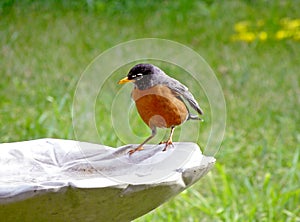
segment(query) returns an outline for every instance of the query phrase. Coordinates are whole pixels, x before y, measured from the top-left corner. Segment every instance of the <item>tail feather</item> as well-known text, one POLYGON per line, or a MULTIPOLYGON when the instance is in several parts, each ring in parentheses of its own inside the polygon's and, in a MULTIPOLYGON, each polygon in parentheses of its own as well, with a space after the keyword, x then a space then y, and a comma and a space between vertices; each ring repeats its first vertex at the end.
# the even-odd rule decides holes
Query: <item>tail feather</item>
POLYGON ((189 113, 188 120, 198 120, 203 121, 203 119, 196 115, 190 114, 189 113))

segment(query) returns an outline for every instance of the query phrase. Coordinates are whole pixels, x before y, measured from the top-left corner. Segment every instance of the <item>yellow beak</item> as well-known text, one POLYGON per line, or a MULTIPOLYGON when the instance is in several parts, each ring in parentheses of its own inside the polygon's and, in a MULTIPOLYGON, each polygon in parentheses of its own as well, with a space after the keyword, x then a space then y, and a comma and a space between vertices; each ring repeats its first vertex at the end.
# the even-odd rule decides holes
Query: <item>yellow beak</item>
POLYGON ((126 77, 122 79, 118 82, 118 84, 122 84, 130 82, 133 82, 135 80, 129 80, 128 77, 126 77))

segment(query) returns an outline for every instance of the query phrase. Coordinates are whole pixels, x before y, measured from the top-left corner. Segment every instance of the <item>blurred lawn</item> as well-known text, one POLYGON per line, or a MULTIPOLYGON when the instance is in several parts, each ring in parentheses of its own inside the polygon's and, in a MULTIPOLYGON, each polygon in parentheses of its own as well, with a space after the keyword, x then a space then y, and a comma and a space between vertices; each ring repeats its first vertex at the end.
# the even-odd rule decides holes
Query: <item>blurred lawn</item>
MULTIPOLYGON (((225 138, 220 151, 217 155, 217 164, 212 172, 191 188, 153 212, 136 221, 300 221, 300 166, 299 162, 300 148, 300 81, 299 64, 300 41, 292 37, 280 39, 272 38, 281 27, 281 23, 284 18, 299 19, 300 1, 228 1, 224 2, 211 0, 201 1, 68 1, 21 1, 5 0, 0 3, 0 122, 0 142, 8 142, 48 137, 74 139, 71 115, 72 100, 76 84, 81 74, 89 63, 104 50, 125 41, 143 37, 157 37, 177 41, 194 49, 206 59, 216 73, 223 88, 227 106, 227 125, 225 138), (249 42, 241 41, 233 41, 236 30, 235 25, 243 20, 253 24, 264 24, 258 28, 269 34, 265 40, 255 39, 249 42)), ((104 143, 113 146, 121 145, 112 131, 104 135, 104 143)), ((300 35, 300 26, 296 31, 300 35)))

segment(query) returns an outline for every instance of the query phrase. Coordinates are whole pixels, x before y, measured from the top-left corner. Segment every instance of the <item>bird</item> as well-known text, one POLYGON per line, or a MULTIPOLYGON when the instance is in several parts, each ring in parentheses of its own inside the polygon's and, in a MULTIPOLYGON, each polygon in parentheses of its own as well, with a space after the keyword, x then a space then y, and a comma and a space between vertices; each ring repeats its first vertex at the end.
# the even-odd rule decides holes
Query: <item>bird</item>
POLYGON ((146 123, 151 130, 151 135, 143 142, 134 149, 132 149, 128 152, 130 156, 137 151, 143 150, 143 146, 157 134, 157 128, 171 128, 170 134, 167 140, 160 143, 161 144, 165 144, 163 151, 166 151, 169 146, 172 145, 172 138, 175 127, 180 125, 189 120, 203 120, 198 116, 203 114, 203 111, 188 88, 177 80, 169 76, 163 71, 155 65, 146 63, 140 63, 131 68, 125 78, 119 80, 118 84, 123 84, 131 82, 135 85, 131 93, 131 96, 135 103, 138 112, 143 121, 146 123), (191 113, 186 103, 187 102, 197 113, 196 115, 191 113))

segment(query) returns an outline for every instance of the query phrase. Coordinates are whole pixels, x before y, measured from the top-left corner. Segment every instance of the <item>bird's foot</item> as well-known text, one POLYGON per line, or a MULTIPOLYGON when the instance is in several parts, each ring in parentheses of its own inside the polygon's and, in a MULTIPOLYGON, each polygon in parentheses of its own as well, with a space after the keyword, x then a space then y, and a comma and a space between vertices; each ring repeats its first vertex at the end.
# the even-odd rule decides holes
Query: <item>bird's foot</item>
POLYGON ((168 141, 163 141, 158 144, 165 144, 165 146, 163 150, 161 151, 166 151, 169 146, 172 145, 173 145, 173 144, 171 139, 166 140, 168 141))
POLYGON ((139 151, 145 149, 141 146, 138 146, 137 148, 129 150, 128 153, 130 155, 131 155, 137 151, 139 151))

